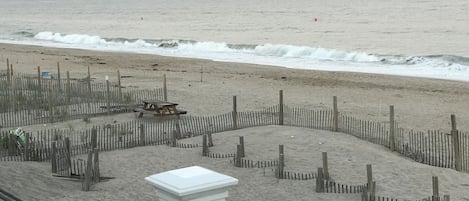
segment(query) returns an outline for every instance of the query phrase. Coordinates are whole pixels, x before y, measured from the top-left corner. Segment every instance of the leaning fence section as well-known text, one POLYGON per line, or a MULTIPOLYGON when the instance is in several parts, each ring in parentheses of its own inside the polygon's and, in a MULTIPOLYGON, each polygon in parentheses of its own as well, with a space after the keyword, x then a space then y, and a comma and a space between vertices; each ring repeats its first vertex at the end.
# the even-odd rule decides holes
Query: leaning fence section
POLYGON ((339 131, 345 133, 352 135, 363 140, 371 142, 375 144, 379 144, 384 146, 389 147, 389 130, 385 123, 383 123, 358 119, 348 115, 340 114, 339 117, 339 131))

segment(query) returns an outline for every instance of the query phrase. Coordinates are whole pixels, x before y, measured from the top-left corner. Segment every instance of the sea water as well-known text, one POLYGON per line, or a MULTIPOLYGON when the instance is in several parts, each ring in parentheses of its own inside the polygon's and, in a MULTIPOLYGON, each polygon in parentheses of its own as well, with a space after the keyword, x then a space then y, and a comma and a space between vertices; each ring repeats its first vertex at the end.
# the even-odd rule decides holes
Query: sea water
POLYGON ((125 0, 14 0, 0 0, 0 42, 6 43, 27 44, 67 48, 76 48, 105 51, 116 51, 155 54, 168 56, 198 58, 222 61, 262 64, 302 69, 357 72, 423 77, 454 80, 469 81, 469 1, 453 0, 326 0, 292 0, 288 1, 270 0, 142 0, 135 1, 125 0))

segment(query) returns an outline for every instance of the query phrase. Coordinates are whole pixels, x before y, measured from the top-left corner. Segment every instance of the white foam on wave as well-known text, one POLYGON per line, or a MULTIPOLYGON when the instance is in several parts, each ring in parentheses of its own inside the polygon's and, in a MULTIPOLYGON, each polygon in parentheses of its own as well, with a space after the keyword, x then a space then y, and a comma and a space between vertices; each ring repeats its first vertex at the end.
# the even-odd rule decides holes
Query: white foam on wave
POLYGON ((49 32, 39 32, 34 37, 40 45, 68 48, 75 48, 106 51, 120 51, 162 55, 167 56, 183 57, 209 59, 218 61, 237 62, 280 66, 292 68, 315 70, 356 72, 397 75, 467 81, 469 81, 469 66, 455 63, 449 63, 440 59, 436 59, 424 57, 411 57, 381 56, 358 52, 352 52, 316 47, 299 46, 276 44, 268 44, 252 46, 233 45, 217 42, 191 42, 175 40, 168 40, 148 41, 140 39, 136 40, 115 39, 105 39, 99 36, 95 36, 82 34, 65 34, 49 32))

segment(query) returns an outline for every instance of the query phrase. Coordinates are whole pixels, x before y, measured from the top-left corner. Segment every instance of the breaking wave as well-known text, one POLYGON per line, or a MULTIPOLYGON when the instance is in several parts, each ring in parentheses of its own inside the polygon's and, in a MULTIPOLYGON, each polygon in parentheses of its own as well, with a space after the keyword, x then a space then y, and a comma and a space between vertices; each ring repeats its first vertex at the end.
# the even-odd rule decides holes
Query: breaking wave
POLYGON ((280 66, 292 68, 315 70, 359 72, 368 73, 387 74, 455 80, 469 81, 469 58, 450 55, 401 56, 397 55, 386 55, 372 54, 363 52, 347 51, 317 47, 288 45, 284 44, 231 44, 219 42, 171 39, 106 38, 101 36, 82 34, 68 34, 49 32, 30 33, 22 31, 15 34, 30 40, 32 44, 65 48, 74 48, 105 51, 116 51, 154 54, 168 56, 209 59, 219 61, 237 62, 280 66))

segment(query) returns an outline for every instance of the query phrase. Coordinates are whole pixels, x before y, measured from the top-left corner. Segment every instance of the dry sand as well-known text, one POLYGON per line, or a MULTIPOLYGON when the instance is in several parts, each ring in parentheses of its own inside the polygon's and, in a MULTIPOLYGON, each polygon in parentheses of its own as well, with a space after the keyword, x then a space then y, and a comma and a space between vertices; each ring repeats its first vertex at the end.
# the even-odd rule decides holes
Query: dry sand
MULTIPOLYGON (((265 200, 279 201, 292 200, 335 200, 339 201, 360 200, 359 194, 319 194, 314 192, 315 180, 297 181, 275 179, 272 169, 249 169, 232 167, 231 158, 223 159, 205 158, 201 156, 201 147, 190 149, 173 148, 161 145, 100 153, 101 175, 117 178, 95 185, 91 192, 80 192, 80 183, 51 177, 48 163, 20 162, 3 162, 0 175, 3 181, 9 181, 8 185, 2 184, 0 187, 12 191, 25 200, 156 200, 156 191, 144 181, 144 177, 160 172, 195 165, 202 166, 240 179, 239 185, 230 188, 230 201, 265 200)), ((377 195, 416 200, 432 195, 431 176, 439 176, 440 194, 450 194, 453 200, 469 200, 469 175, 449 169, 432 167, 414 162, 389 151, 380 146, 363 141, 346 134, 292 127, 267 126, 219 133, 213 135, 215 146, 209 150, 213 153, 234 153, 239 136, 245 136, 246 159, 263 160, 275 159, 278 154, 278 144, 284 144, 285 152, 286 170, 296 172, 312 172, 322 165, 321 152, 328 151, 330 174, 338 182, 353 185, 359 185, 366 182, 366 164, 372 164, 374 179, 377 183, 377 195)), ((201 137, 182 140, 181 143, 201 143, 201 137)))
MULTIPOLYGON (((238 95, 238 111, 261 109, 278 103, 278 90, 284 90, 286 104, 314 109, 331 107, 333 95, 339 96, 339 111, 359 118, 387 122, 388 105, 395 105, 396 117, 401 126, 420 130, 433 129, 449 130, 449 114, 457 114, 459 129, 469 131, 469 111, 469 83, 404 77, 349 73, 311 71, 245 64, 216 62, 212 61, 125 53, 113 53, 0 44, 1 66, 3 71, 7 56, 13 64, 15 71, 33 74, 37 73, 36 66, 40 66, 43 71, 56 71, 56 62, 60 62, 62 72, 70 71, 73 78, 84 78, 88 64, 92 70, 92 77, 104 81, 105 75, 113 76, 118 68, 123 76, 133 76, 122 80, 124 87, 157 88, 162 87, 162 74, 168 76, 169 100, 179 103, 181 108, 193 115, 211 115, 231 111, 232 95, 238 95), (201 83, 201 68, 204 72, 201 83)), ((346 196, 314 193, 314 181, 278 181, 270 175, 264 176, 261 169, 239 169, 231 166, 228 159, 217 159, 201 158, 199 149, 180 149, 154 146, 101 153, 103 175, 117 178, 96 185, 93 192, 80 192, 80 183, 51 177, 48 163, 22 162, 0 162, 0 187, 14 193, 25 200, 155 200, 155 191, 142 179, 146 176, 166 170, 193 165, 200 165, 239 178, 241 184, 231 189, 231 200, 359 200, 358 196, 346 196)), ((365 163, 373 163, 379 195, 410 199, 419 199, 431 194, 431 175, 440 176, 441 194, 451 194, 453 200, 469 200, 469 175, 448 169, 436 168, 416 163, 389 152, 381 147, 342 134, 288 127, 269 126, 228 132, 216 134, 214 152, 233 151, 238 134, 246 136, 248 158, 263 159, 275 159, 278 144, 285 144, 286 148, 288 170, 311 172, 320 165, 320 153, 327 150, 330 155, 331 173, 337 181, 349 184, 362 184, 365 180, 365 163)), ((116 120, 120 122, 135 119, 134 114, 122 114, 109 117, 91 118, 92 125, 116 120)), ((89 126, 80 119, 46 126, 82 128, 89 126)), ((27 130, 39 129, 44 125, 26 126, 27 130)))

